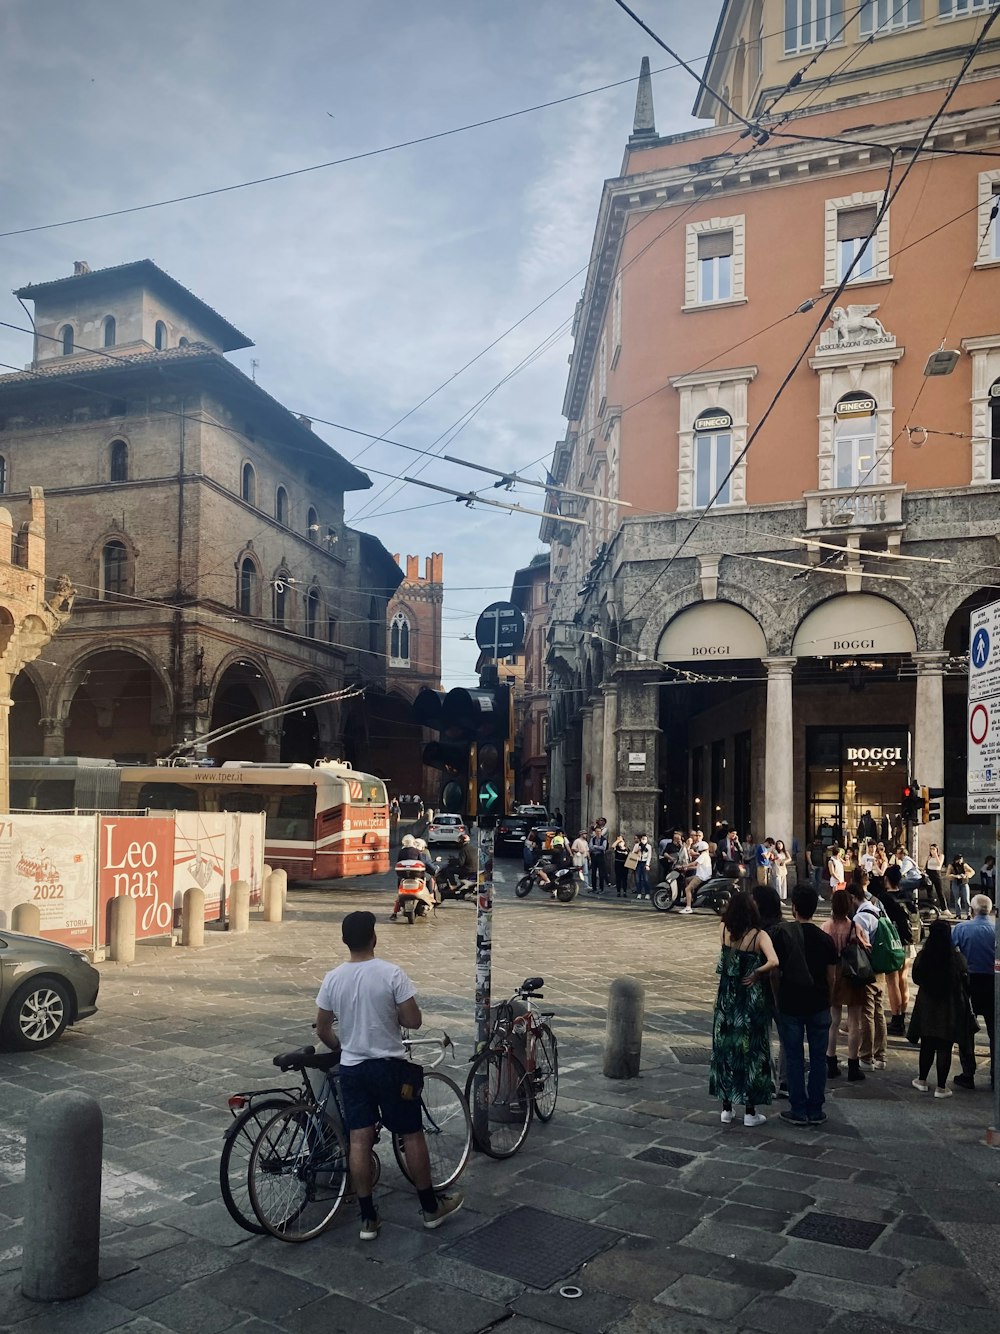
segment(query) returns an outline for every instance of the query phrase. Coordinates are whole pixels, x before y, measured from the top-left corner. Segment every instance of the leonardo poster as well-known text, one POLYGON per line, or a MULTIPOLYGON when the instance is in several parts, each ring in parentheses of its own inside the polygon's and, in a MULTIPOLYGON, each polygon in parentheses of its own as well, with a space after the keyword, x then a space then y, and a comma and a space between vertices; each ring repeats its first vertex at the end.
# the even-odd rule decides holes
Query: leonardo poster
POLYGON ((96 817, 43 814, 0 815, 0 924, 10 929, 13 910, 18 904, 31 903, 39 910, 41 936, 63 944, 85 948, 93 944, 96 817))

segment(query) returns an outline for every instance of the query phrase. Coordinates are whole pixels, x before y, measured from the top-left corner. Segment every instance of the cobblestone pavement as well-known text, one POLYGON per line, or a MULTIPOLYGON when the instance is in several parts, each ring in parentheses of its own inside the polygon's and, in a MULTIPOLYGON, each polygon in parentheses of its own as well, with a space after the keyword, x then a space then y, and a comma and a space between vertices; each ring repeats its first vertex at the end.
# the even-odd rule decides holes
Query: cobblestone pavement
POLYGON ((707 1063, 718 927, 713 915, 657 915, 648 904, 580 899, 569 905, 513 897, 514 862, 503 861, 494 926, 494 995, 505 994, 526 975, 543 973, 561 1047, 560 1097, 553 1122, 534 1125, 522 1153, 505 1163, 475 1157, 461 1182, 466 1207, 441 1231, 422 1230, 415 1198, 386 1151, 378 1194, 385 1225, 377 1244, 361 1244, 351 1203, 326 1234, 302 1246, 250 1235, 232 1223, 220 1200, 216 1174, 230 1091, 273 1083, 272 1053, 309 1041, 317 981, 343 954, 338 927, 344 911, 367 906, 380 915, 380 953, 406 967, 418 984, 427 1027, 445 1026, 465 1059, 471 1052, 475 908, 447 902, 432 925, 388 924, 392 889, 360 879, 331 889, 290 891, 284 924, 253 923, 249 937, 208 932, 204 950, 142 946, 134 966, 102 965, 101 1011, 45 1053, 0 1055, 0 1328, 30 1334, 72 1329, 73 1334, 244 1331, 471 1334, 484 1330, 697 1334, 806 1328, 818 1334, 900 1334, 904 1330, 995 1334, 999 1317, 990 1288, 1000 1235, 1000 1157, 983 1145, 991 1103, 985 1091, 936 1102, 912 1091, 915 1057, 903 1040, 894 1040, 888 1070, 855 1087, 834 1082, 827 1126, 802 1132, 779 1121, 775 1106, 762 1127, 723 1126, 707 1091, 707 1063), (56 1089, 81 1089, 99 1098, 106 1118, 101 1284, 90 1296, 55 1307, 30 1304, 19 1293, 24 1136, 37 1098, 56 1089), (601 1055, 608 984, 622 974, 638 975, 647 986, 642 1076, 623 1083, 602 1078, 601 1055), (546 1289, 503 1274, 513 1248, 497 1242, 469 1261, 478 1233, 517 1211, 517 1230, 560 1276, 546 1289), (567 1282, 583 1288, 577 1300, 558 1295, 567 1282))

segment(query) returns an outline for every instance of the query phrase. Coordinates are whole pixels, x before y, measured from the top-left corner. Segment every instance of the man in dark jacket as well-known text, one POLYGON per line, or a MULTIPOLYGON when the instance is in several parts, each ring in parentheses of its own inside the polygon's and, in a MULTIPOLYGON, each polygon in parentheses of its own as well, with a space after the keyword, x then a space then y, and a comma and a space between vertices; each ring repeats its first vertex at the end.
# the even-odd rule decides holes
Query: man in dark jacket
POLYGON ((780 976, 777 991, 777 1027, 786 1062, 786 1075, 790 1108, 780 1113, 781 1118, 796 1126, 820 1125, 827 1119, 824 1110, 827 1071, 826 1050, 831 1019, 830 1008, 836 975, 837 951, 832 939, 812 923, 819 896, 811 886, 798 885, 791 894, 793 921, 774 929, 771 934, 780 965, 780 976), (804 1042, 808 1044, 809 1060, 808 1087, 805 1078, 804 1042))

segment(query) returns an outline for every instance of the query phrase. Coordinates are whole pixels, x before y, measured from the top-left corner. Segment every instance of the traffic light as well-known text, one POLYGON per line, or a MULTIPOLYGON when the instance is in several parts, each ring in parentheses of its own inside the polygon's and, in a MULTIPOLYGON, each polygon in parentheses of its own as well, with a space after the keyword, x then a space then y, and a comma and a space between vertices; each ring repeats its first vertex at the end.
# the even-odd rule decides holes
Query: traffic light
POLYGON ((900 809, 903 822, 908 825, 919 822, 922 804, 919 788, 915 781, 911 780, 902 790, 900 809))
POLYGON ((931 787, 925 786, 921 788, 922 823, 929 823, 940 819, 942 815, 941 800, 945 794, 945 789, 940 787, 931 787))
POLYGON ((494 820, 506 811, 511 738, 510 718, 511 704, 509 687, 484 680, 480 687, 470 689, 456 688, 449 692, 442 705, 442 718, 467 738, 475 750, 470 772, 475 780, 469 814, 481 820, 494 820))
POLYGON ((440 739, 425 744, 421 758, 425 767, 440 770, 442 774, 437 810, 460 815, 467 821, 475 816, 475 788, 477 764, 476 746, 462 717, 457 715, 454 703, 448 708, 450 695, 424 688, 414 701, 411 712, 412 720, 440 734, 440 739))

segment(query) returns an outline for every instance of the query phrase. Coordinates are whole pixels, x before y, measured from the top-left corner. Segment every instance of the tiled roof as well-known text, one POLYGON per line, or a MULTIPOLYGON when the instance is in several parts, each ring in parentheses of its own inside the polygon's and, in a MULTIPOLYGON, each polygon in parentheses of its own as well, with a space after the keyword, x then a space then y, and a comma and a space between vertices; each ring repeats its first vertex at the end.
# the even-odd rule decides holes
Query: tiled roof
POLYGON ((41 362, 34 369, 0 375, 0 389, 15 384, 66 377, 77 377, 121 368, 149 364, 158 364, 218 356, 216 352, 206 344, 192 343, 184 347, 176 347, 160 351, 150 350, 137 351, 117 350, 113 353, 95 352, 90 355, 51 358, 41 362))

